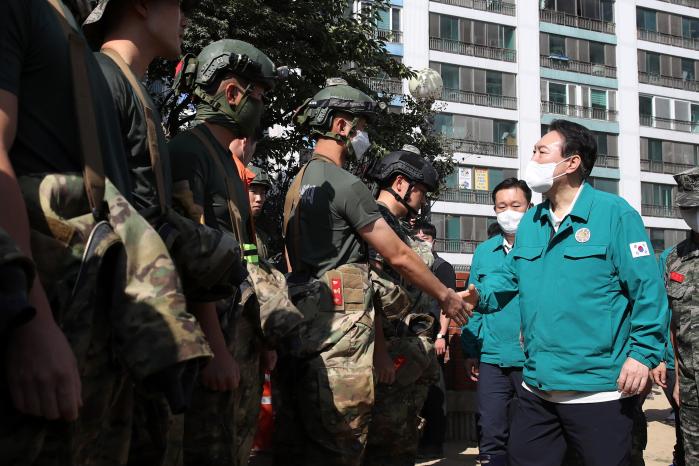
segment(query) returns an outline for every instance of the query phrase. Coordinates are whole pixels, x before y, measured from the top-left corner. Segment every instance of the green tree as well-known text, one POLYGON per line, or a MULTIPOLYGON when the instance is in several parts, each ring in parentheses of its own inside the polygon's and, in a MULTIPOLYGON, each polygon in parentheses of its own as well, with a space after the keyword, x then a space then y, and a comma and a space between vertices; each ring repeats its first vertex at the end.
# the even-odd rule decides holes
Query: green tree
MULTIPOLYGON (((269 215, 265 218, 279 219, 288 185, 299 168, 298 159, 289 155, 302 152, 310 147, 306 134, 299 133, 290 122, 293 111, 322 87, 327 77, 343 77, 352 85, 389 104, 401 103, 403 111, 394 105, 389 113, 380 116, 369 131, 373 145, 368 159, 379 157, 406 144, 416 145, 428 159, 434 160, 442 179, 452 171, 451 154, 446 152, 442 138, 430 130, 434 117, 433 102, 417 101, 408 96, 394 95, 380 84, 382 78, 410 79, 415 73, 388 54, 385 42, 377 37, 376 27, 379 9, 388 7, 389 0, 377 0, 357 14, 351 14, 351 2, 339 0, 202 0, 190 19, 185 36, 183 52, 197 54, 207 43, 224 38, 240 39, 251 43, 266 53, 278 66, 285 65, 294 70, 287 81, 279 84, 271 94, 262 126, 286 128, 282 137, 265 138, 259 145, 254 163, 266 169, 277 182, 268 202, 269 215), (368 77, 381 78, 370 87, 367 81, 368 77)), ((163 111, 170 135, 176 134, 182 124, 192 117, 193 108, 171 96, 165 100, 163 111)), ((174 63, 159 63, 151 69, 150 79, 171 83, 174 72, 174 63)))

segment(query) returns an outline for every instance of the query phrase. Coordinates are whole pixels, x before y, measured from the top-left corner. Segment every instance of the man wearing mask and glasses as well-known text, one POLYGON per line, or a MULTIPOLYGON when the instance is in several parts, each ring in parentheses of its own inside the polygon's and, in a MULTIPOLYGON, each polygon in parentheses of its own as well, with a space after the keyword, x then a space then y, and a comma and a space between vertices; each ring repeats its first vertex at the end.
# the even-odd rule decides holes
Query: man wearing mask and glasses
POLYGON ((659 364, 665 347, 667 306, 662 280, 640 215, 620 197, 595 190, 585 181, 592 170, 597 154, 594 138, 587 129, 575 123, 557 119, 537 143, 524 178, 533 190, 546 195, 547 200, 526 213, 519 224, 516 243, 500 270, 493 272, 480 281, 475 276, 466 301, 483 313, 501 311, 514 297, 519 296, 524 350, 523 391, 511 426, 508 455, 510 465, 560 466, 568 446, 577 451, 586 465, 629 464, 634 403, 648 381, 649 370, 659 364))
MULTIPOLYGON (((472 381, 477 382, 479 445, 479 460, 492 466, 506 465, 510 418, 509 413, 512 400, 522 395, 522 369, 524 357, 520 341, 521 324, 519 298, 515 296, 500 312, 485 314, 475 313, 467 325, 463 327, 461 338, 466 361, 467 375, 472 381)), ((492 272, 500 269, 515 245, 515 237, 521 220, 530 205, 532 193, 525 181, 509 177, 494 188, 492 194, 498 224, 502 233, 495 235, 476 248, 470 270, 470 283, 483 280, 492 272)))

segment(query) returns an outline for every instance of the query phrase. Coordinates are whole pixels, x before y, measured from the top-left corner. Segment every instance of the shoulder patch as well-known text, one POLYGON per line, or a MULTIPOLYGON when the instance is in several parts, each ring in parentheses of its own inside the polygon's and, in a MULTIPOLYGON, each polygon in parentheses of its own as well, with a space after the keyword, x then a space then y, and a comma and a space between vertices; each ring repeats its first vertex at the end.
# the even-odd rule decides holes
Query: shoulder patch
POLYGON ((633 258, 637 258, 650 255, 650 250, 647 245, 648 244, 644 241, 640 242, 633 243, 629 244, 631 252, 633 258))

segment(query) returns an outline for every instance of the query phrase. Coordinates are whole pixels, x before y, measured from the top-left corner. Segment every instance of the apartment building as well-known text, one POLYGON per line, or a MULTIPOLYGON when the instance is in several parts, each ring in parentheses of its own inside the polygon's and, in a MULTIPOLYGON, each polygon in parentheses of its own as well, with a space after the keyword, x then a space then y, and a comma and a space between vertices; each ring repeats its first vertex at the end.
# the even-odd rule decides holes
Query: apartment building
MULTIPOLYGON (((656 252, 685 239, 688 228, 673 205, 676 189, 672 175, 699 163, 699 0, 467 0, 392 0, 392 7, 382 14, 379 34, 387 38, 389 51, 413 69, 432 68, 440 73, 445 84, 435 125, 453 152, 458 167, 432 209, 432 220, 438 228, 437 250, 460 270, 467 270, 475 247, 487 238, 487 228, 495 219, 489 191, 504 178, 521 174, 531 156, 532 147, 553 119, 567 118, 585 126, 596 134, 600 155, 590 180, 594 187, 621 195, 641 213, 656 252)), ((392 89, 407 91, 407 82, 390 81, 392 89)))

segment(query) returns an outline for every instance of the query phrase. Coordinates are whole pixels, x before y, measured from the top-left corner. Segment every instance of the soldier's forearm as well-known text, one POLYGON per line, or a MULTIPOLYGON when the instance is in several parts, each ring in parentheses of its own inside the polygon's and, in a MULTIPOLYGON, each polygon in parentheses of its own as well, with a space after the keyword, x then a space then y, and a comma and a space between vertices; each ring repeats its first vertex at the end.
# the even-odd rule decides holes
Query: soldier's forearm
POLYGON ((215 305, 214 303, 193 303, 189 305, 191 313, 196 317, 210 345, 214 355, 220 354, 228 349, 222 332, 215 305))

